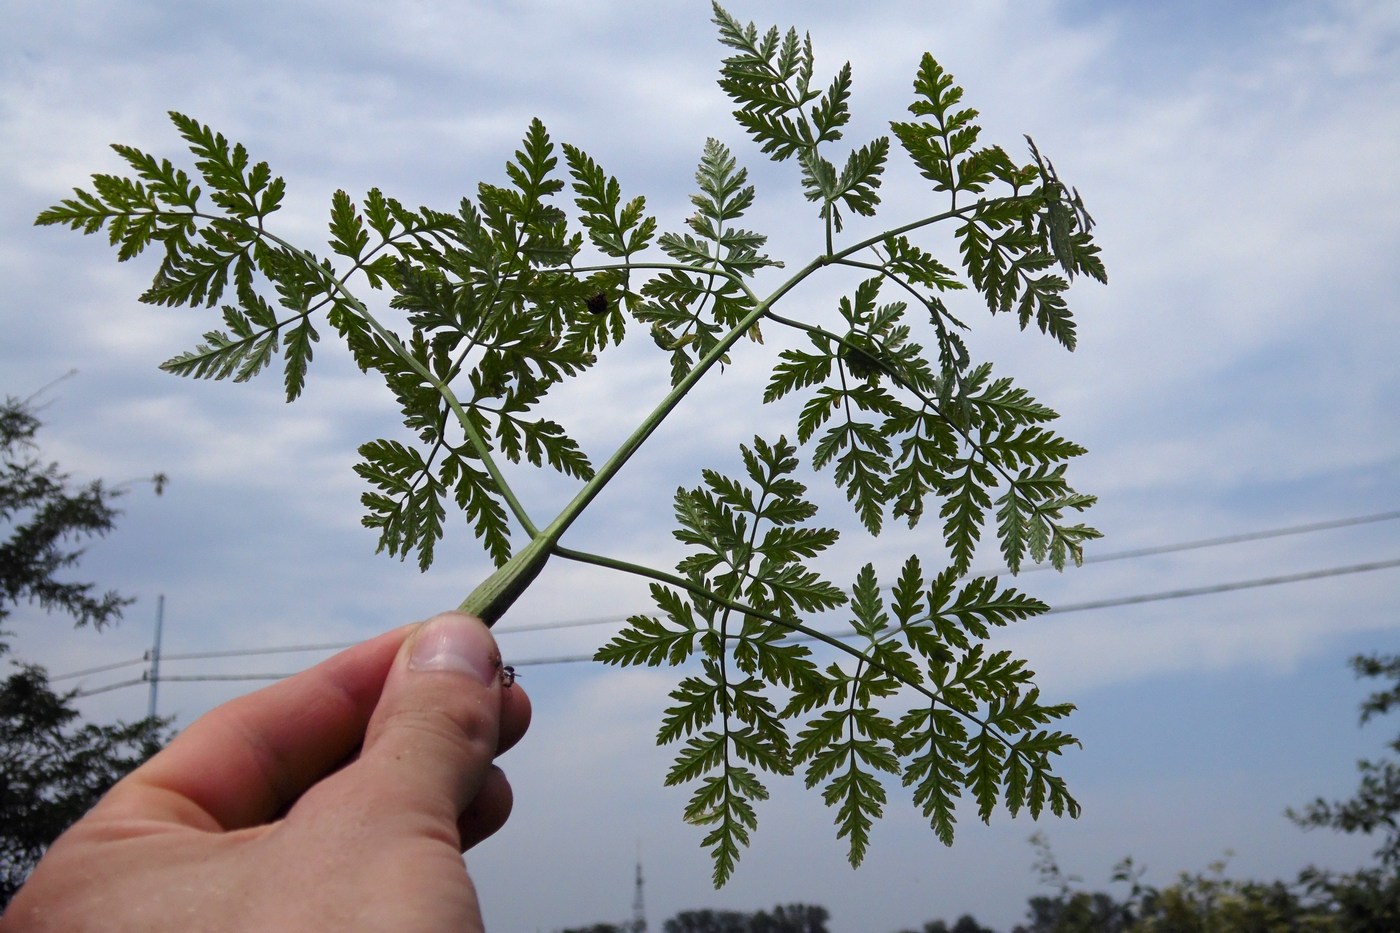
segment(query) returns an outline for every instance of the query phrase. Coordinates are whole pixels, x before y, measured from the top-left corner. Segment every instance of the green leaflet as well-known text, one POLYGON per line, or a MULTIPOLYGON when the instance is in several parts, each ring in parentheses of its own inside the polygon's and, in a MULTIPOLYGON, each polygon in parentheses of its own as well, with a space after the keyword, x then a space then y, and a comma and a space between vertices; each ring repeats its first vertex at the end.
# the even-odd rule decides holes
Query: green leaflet
POLYGON ((984 648, 991 629, 1045 612, 1046 604, 983 577, 958 586, 959 573, 951 567, 927 581, 918 557, 909 557, 894 588, 885 591, 870 564, 860 570, 849 598, 806 571, 801 592, 777 587, 773 582, 835 542, 835 532, 805 526, 816 512, 791 474, 798 466, 791 444, 758 439, 742 449, 748 483, 705 470, 703 486, 676 491, 677 538, 694 549, 677 566, 676 587, 652 586, 661 616, 637 616, 596 655, 605 663, 679 666, 699 652, 702 671, 680 681, 657 736, 661 743, 684 742, 667 783, 699 783, 686 819, 713 826, 704 844, 712 848, 717 883, 727 880, 756 821, 755 803, 767 797, 767 786, 747 765, 782 776, 804 766, 808 787, 822 786, 853 866, 864 858, 873 821, 883 815, 887 801, 880 774, 900 774, 940 837, 951 843, 954 806, 964 790, 973 794, 985 820, 999 801, 1014 813, 1024 806, 1037 815, 1048 801, 1056 813, 1078 808, 1051 772, 1048 761, 1074 739, 1040 727, 1071 712, 1071 706, 1042 704, 1024 662, 984 648), (799 620, 804 613, 850 605, 857 643, 842 646, 852 664, 818 668, 804 642, 816 634, 799 620), (926 704, 896 720, 877 711, 877 702, 904 692, 920 695, 926 704), (777 687, 788 696, 780 711, 773 699, 777 687), (806 717, 794 735, 788 723, 806 717))
POLYGON ((1066 485, 1062 465, 1085 450, 1041 426, 1059 417, 1006 378, 991 380, 989 363, 936 377, 906 322, 904 303, 877 304, 884 277, 862 281, 852 298, 841 298, 838 311, 848 327, 843 335, 805 326, 812 350, 784 350, 765 390, 765 401, 776 401, 795 391, 812 388, 797 420, 799 442, 812 445, 812 465, 819 470, 834 465, 833 475, 870 533, 879 534, 887 514, 906 519, 911 528, 922 520, 927 497, 943 495, 940 517, 954 566, 965 573, 974 554, 996 490, 1003 486, 1000 533, 1004 555, 1014 571, 1028 552, 1034 560, 1079 561, 1083 542, 1097 535, 1091 528, 1061 524, 1065 509, 1082 510, 1094 502, 1066 485))
POLYGON ((695 178, 700 193, 690 196, 695 212, 687 219, 688 233, 662 233, 657 243, 673 260, 690 268, 669 268, 649 280, 641 289, 643 300, 635 311, 636 320, 652 324, 652 336, 657 345, 672 355, 672 385, 679 385, 699 359, 710 353, 757 303, 743 282, 762 268, 780 265, 760 252, 767 238, 734 225, 752 204, 755 191, 747 182, 747 171, 738 166, 728 148, 712 138, 706 144, 695 178))
POLYGON ((800 41, 794 28, 781 37, 775 26, 760 36, 755 24, 742 25, 715 2, 714 17, 722 43, 737 52, 722 62, 720 86, 738 106, 733 115, 766 154, 778 162, 795 156, 800 164, 803 188, 809 200, 821 203, 820 216, 828 223, 828 234, 842 232, 841 206, 862 216, 873 216, 879 203, 878 190, 890 146, 885 136, 850 152, 841 172, 820 152, 820 145, 842 139, 841 128, 848 122, 852 72, 849 61, 841 68, 824 93, 813 88, 814 57, 810 37, 800 41))
POLYGON ((805 198, 816 205, 822 249, 782 274, 764 232, 749 228, 758 194, 736 152, 714 137, 702 146, 687 216, 668 229, 579 145, 557 143, 535 119, 500 173, 448 208, 410 207, 379 190, 331 194, 324 256, 284 240, 274 229, 286 184, 243 147, 186 115, 170 115, 191 156, 188 167, 118 144, 130 176, 101 174, 35 220, 107 236, 120 262, 155 253, 154 278, 140 300, 155 306, 217 307, 219 319, 197 344, 162 364, 173 375, 244 382, 279 365, 289 401, 302 393, 319 340, 334 334, 362 370, 384 380, 403 424, 359 446, 365 524, 377 534, 379 550, 429 569, 441 539, 465 523, 496 568, 461 605, 494 623, 552 557, 590 563, 648 578, 656 611, 636 614, 596 655, 607 664, 682 667, 656 735, 677 752, 665 781, 692 788, 684 820, 702 829, 718 885, 732 877, 772 781, 797 774, 824 795, 852 864, 860 864, 898 776, 937 837, 951 844, 958 801, 970 797, 984 821, 997 809, 1075 815, 1079 807, 1051 765, 1076 740, 1055 728, 1073 707, 1043 700, 1027 662, 993 646, 997 629, 1047 611, 1044 602, 969 569, 988 536, 1014 574, 1028 560, 1075 564, 1097 532, 1077 519, 1095 500, 1069 484, 1069 464, 1086 451, 1054 430, 1058 414, 972 353, 964 334, 978 305, 1074 348, 1078 330, 1066 297, 1077 276, 1107 281, 1085 203, 1030 140, 1026 164, 983 140, 978 113, 931 54, 918 62, 908 120, 891 121, 889 135, 845 146, 855 69, 848 62, 820 79, 810 36, 743 23, 713 5, 723 55, 719 83, 758 154, 791 166, 805 198), (730 365, 767 365, 764 399, 792 422, 785 435, 741 446, 736 470, 707 469, 673 494, 674 536, 684 550, 673 571, 567 547, 565 534, 699 382, 730 365), (615 448, 592 458, 570 432, 570 388, 640 325, 670 363, 670 379, 615 448), (930 533, 887 586, 869 563, 842 589, 824 575, 842 541, 835 528, 819 525, 807 482, 820 476, 842 492, 863 532, 877 537, 893 518, 930 533), (892 210, 880 198, 886 172, 910 168, 928 183, 928 204, 900 203, 880 234, 849 242, 846 221, 892 210), (798 286, 836 266, 857 283, 830 308, 815 308, 798 286), (551 473, 561 493, 523 502, 516 469, 551 473), (765 333, 791 337, 759 364, 765 333), (939 225, 956 241, 957 257, 928 232, 939 225))
POLYGON ((588 231, 591 241, 606 255, 623 258, 644 250, 649 244, 656 230, 656 219, 644 215, 645 201, 643 197, 633 198, 624 205, 621 201, 621 188, 616 178, 607 175, 591 157, 576 147, 565 144, 564 148, 572 177, 577 205, 581 213, 581 222, 588 231))

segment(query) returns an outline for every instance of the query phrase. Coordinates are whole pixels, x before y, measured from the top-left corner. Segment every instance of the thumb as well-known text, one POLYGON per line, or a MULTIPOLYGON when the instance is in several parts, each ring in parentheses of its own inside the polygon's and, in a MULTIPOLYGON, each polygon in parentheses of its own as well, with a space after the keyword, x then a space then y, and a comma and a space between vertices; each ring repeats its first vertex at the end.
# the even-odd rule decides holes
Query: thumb
POLYGON ((431 824, 454 833, 459 815, 476 796, 486 778, 497 751, 501 702, 501 657, 489 629, 474 616, 449 611, 423 622, 400 648, 371 719, 357 768, 360 779, 370 781, 385 815, 425 817, 431 824))

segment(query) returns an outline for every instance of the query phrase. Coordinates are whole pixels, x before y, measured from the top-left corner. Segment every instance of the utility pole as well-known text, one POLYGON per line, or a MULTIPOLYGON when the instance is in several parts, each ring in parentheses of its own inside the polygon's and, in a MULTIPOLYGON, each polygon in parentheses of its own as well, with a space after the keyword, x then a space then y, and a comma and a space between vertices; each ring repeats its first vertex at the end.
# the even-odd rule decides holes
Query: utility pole
POLYGON ((151 651, 147 653, 147 659, 152 663, 147 675, 150 685, 147 718, 155 718, 157 708, 157 693, 159 678, 159 665, 162 635, 164 606, 164 595, 160 594, 158 598, 156 621, 153 645, 151 651))

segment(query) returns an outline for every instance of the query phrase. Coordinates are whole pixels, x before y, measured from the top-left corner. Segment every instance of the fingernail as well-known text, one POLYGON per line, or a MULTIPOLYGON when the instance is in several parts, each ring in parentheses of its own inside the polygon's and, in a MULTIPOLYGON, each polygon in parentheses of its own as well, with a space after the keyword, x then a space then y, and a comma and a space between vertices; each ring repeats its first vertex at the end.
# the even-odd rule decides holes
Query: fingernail
POLYGON ((467 674, 477 678, 485 685, 490 686, 497 682, 501 663, 499 652, 488 629, 476 619, 456 613, 445 613, 427 620, 416 635, 409 659, 409 669, 417 671, 450 671, 467 674))

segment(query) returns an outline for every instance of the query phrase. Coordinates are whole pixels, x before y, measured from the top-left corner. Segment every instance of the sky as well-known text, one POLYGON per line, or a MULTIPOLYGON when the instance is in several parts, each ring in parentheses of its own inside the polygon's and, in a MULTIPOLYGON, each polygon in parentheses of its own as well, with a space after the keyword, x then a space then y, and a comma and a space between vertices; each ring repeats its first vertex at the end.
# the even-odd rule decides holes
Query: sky
MULTIPOLYGON (((734 122, 714 79, 721 54, 705 3, 248 0, 0 3, 0 392, 23 398, 41 390, 42 452, 78 478, 130 482, 117 532, 88 548, 80 575, 136 597, 121 625, 97 634, 23 607, 10 619, 14 654, 61 674, 114 667, 59 683, 95 692, 79 701, 85 715, 104 720, 144 716, 152 696, 140 679, 163 595, 163 677, 281 674, 315 663, 327 650, 177 660, 176 655, 348 643, 456 604, 489 569, 464 526, 454 527, 429 573, 379 554, 360 518, 354 448, 399 427, 391 400, 325 335, 302 400, 287 406, 275 374, 244 385, 179 380, 156 369, 216 324, 214 312, 139 305, 155 260, 118 264, 103 238, 31 226, 33 216, 97 173, 122 169, 108 144, 120 141, 178 161, 183 150, 165 112, 186 112, 245 145, 289 184, 277 232, 323 254, 330 194, 379 188, 407 203, 450 208, 479 181, 497 181, 531 118, 593 155, 672 230, 685 219, 693 171, 707 136, 729 144, 759 189, 750 221, 793 266, 820 248, 819 229, 789 165, 770 166, 734 122), (141 478, 168 474, 161 497, 141 478)), ((1070 295, 1081 339, 1073 355, 1009 319, 970 313, 974 350, 1062 414, 1061 431, 1090 450, 1071 468, 1075 487, 1098 495, 1094 556, 1396 512, 1400 507, 1400 331, 1400 9, 1385 0, 1227 4, 1204 2, 731 2, 736 17, 810 32, 822 76, 850 60, 855 80, 848 140, 870 139, 904 116, 920 55, 928 50, 958 79, 991 140, 1018 154, 1028 133, 1094 213, 1110 283, 1077 282, 1070 295)), ((733 882, 715 892, 697 832, 681 821, 685 792, 661 786, 669 755, 653 739, 675 672, 530 661, 587 656, 647 600, 638 582, 555 561, 496 629, 506 659, 518 663, 537 715, 527 739, 502 760, 517 794, 509 826, 469 855, 491 930, 526 933, 628 918, 639 858, 652 928, 683 908, 757 909, 797 900, 827 906, 835 933, 883 933, 968 913, 1001 930, 1015 925, 1037 888, 1031 833, 1045 833, 1063 868, 1097 889, 1126 854, 1158 885, 1226 858, 1230 875, 1272 880, 1313 864, 1346 871, 1366 861, 1368 842, 1292 826, 1284 809, 1354 788, 1356 759, 1381 752, 1387 725, 1357 726, 1356 705, 1368 690, 1345 666, 1356 652, 1400 652, 1399 568, 1090 609, 1084 604, 1347 568, 1400 558, 1394 518, 1023 575, 1016 585, 1068 610, 1021 625, 1001 641, 1027 658, 1046 697, 1078 705, 1067 727, 1083 741, 1059 766, 1084 809, 1079 820, 960 816, 956 845, 945 849, 896 786, 863 868, 851 870, 821 800, 797 779, 776 786, 733 882)), ((737 443, 779 421, 759 406, 764 367, 740 360, 696 392, 598 502, 569 540, 627 557, 675 559, 669 496, 706 466, 732 467, 737 443)), ((665 386, 665 368, 642 334, 556 411, 597 460, 665 386)), ((935 529, 864 544, 838 498, 822 492, 823 518, 848 531, 850 568, 870 559, 892 574, 910 551, 941 553, 935 529)), ((156 708, 183 725, 257 681, 165 679, 156 708)), ((883 193, 891 224, 916 218, 930 201, 910 163, 895 157, 883 193)), ((546 477, 519 476, 542 511, 567 491, 546 477)), ((836 281, 793 295, 794 308, 835 305, 836 281)))

